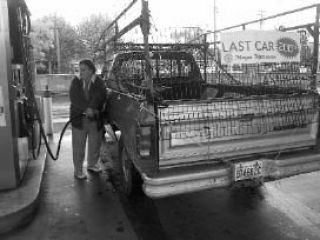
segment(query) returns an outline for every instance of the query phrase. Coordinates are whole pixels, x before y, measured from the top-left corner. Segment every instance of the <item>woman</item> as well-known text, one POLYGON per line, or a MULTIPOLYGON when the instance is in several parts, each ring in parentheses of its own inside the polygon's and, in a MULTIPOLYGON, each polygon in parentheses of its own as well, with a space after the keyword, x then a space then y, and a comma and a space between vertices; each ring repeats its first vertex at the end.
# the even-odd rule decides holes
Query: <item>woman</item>
POLYGON ((72 127, 72 142, 73 152, 74 176, 79 179, 85 179, 87 176, 83 170, 83 165, 85 154, 86 143, 88 138, 87 169, 87 170, 96 173, 102 172, 98 162, 100 155, 100 151, 103 135, 103 119, 101 119, 100 114, 106 99, 106 90, 105 85, 102 79, 95 75, 96 69, 92 61, 88 59, 80 60, 79 66, 80 70, 80 78, 76 77, 73 80, 70 87, 69 93, 71 105, 70 106, 70 116, 72 127))

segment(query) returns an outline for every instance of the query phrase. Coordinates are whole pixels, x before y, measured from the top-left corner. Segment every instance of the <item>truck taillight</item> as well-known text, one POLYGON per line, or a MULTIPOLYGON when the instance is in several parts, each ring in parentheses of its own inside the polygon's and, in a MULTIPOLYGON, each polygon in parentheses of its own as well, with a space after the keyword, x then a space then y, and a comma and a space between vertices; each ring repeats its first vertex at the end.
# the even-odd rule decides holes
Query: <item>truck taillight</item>
POLYGON ((138 150, 142 158, 149 157, 154 155, 154 146, 155 148, 154 139, 152 139, 156 136, 153 133, 153 126, 142 126, 144 127, 140 127, 140 134, 138 134, 138 150))

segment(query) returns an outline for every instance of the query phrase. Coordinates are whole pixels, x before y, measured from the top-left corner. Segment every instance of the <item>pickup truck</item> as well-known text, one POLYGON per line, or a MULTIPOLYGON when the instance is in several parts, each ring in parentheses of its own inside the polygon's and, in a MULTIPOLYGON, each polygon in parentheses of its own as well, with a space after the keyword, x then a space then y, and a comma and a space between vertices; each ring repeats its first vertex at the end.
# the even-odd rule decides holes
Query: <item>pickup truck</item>
POLYGON ((309 86, 311 76, 291 71, 290 74, 280 73, 269 73, 257 76, 253 70, 239 76, 221 71, 212 75, 212 81, 204 81, 199 67, 192 54, 186 51, 155 51, 150 54, 150 63, 146 63, 143 51, 129 51, 115 54, 106 78, 107 87, 111 90, 107 103, 108 120, 119 134, 119 158, 114 161, 114 176, 118 189, 128 195, 135 193, 139 186, 148 197, 158 198, 215 188, 237 185, 258 185, 264 182, 318 170, 320 169, 320 154, 318 150, 318 124, 319 120, 318 105, 318 94, 309 86), (145 82, 145 72, 147 67, 151 67, 154 92, 150 91, 145 82))

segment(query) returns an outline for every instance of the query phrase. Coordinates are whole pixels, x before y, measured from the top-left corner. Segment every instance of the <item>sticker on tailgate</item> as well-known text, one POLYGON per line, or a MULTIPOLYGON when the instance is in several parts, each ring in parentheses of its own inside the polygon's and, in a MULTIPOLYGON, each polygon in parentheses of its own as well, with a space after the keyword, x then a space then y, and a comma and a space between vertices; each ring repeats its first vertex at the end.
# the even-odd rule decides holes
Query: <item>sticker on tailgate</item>
POLYGON ((263 177, 263 161, 259 160, 257 160, 255 161, 243 162, 234 164, 234 181, 237 181, 250 179, 254 179, 258 178, 263 177))

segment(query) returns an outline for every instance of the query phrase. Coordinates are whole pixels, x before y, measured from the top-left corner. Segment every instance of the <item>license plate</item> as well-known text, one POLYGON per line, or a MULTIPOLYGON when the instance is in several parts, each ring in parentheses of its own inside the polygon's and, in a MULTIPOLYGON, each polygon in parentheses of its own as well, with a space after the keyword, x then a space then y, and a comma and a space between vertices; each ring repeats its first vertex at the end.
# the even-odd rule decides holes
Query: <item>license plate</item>
POLYGON ((236 163, 234 165, 234 180, 237 181, 249 179, 255 179, 261 177, 263 177, 263 161, 257 160, 255 161, 246 162, 236 163))

